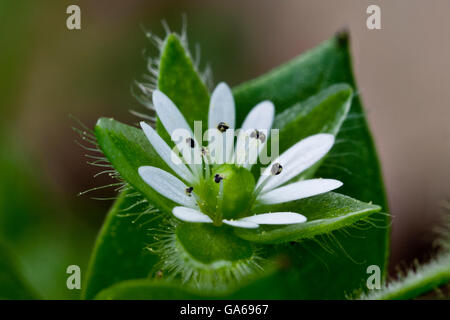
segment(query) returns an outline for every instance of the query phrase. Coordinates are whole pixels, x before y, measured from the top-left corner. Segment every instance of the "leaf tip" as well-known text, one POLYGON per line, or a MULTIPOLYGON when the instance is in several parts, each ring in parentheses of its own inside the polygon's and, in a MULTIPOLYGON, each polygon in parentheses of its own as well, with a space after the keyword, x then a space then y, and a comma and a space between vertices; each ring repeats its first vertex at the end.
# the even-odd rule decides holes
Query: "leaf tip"
POLYGON ((339 47, 347 47, 350 41, 350 31, 348 26, 344 26, 337 32, 335 36, 339 47))

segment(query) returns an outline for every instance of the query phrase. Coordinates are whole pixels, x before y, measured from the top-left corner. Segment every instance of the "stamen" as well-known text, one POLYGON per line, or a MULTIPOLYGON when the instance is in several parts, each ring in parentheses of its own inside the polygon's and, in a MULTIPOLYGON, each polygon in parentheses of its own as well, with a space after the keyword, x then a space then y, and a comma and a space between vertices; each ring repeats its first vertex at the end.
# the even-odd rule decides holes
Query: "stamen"
POLYGON ((215 174, 214 179, 214 180, 216 183, 220 183, 224 178, 223 176, 219 174, 215 174))
POLYGON ((202 145, 201 150, 201 152, 204 165, 205 177, 207 180, 210 178, 210 170, 209 163, 211 162, 210 159, 209 151, 207 147, 203 147, 202 145))
POLYGON ((266 135, 262 132, 259 132, 259 140, 263 143, 264 143, 266 139, 266 135))
POLYGON ((224 122, 220 122, 217 127, 218 130, 223 133, 224 132, 228 130, 229 129, 229 125, 224 122))
POLYGON ((282 172, 283 168, 281 164, 277 163, 276 163, 272 166, 271 170, 271 174, 274 175, 278 175, 282 172))
POLYGON ((188 137, 187 139, 186 137, 186 142, 189 146, 190 145, 191 148, 194 148, 195 146, 195 142, 192 138, 188 137))
MULTIPOLYGON (((217 197, 216 208, 216 212, 215 216, 213 220, 213 224, 217 226, 219 226, 222 224, 223 214, 222 208, 223 204, 223 183, 222 181, 217 182, 220 183, 219 187, 219 191, 217 197)), ((215 175, 218 176, 218 174, 215 175)))
POLYGON ((264 143, 266 139, 266 135, 262 132, 255 129, 250 135, 251 138, 259 139, 262 143, 264 143))
POLYGON ((190 197, 194 188, 192 186, 185 189, 186 194, 190 197))

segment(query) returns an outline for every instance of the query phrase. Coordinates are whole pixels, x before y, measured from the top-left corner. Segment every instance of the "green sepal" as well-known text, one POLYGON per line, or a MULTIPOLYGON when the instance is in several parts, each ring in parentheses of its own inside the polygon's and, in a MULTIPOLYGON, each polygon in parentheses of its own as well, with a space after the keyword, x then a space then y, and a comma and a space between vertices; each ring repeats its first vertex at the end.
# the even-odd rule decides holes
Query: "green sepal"
POLYGON ((166 212, 170 212, 175 205, 172 201, 162 196, 148 185, 139 175, 138 168, 142 166, 152 166, 160 168, 173 174, 173 172, 163 160, 159 156, 149 142, 141 129, 129 126, 116 121, 110 118, 100 118, 97 123, 95 129, 95 134, 100 148, 114 168, 120 174, 121 178, 142 194, 159 209, 166 212))

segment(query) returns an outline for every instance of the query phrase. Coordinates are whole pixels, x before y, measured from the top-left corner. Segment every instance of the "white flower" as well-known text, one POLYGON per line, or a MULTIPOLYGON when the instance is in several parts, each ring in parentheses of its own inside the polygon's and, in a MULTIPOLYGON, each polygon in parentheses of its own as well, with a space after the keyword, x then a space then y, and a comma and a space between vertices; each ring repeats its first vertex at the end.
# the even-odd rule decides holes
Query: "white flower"
MULTIPOLYGON (((148 166, 139 167, 138 171, 143 180, 160 194, 180 205, 175 207, 172 212, 175 217, 186 222, 224 224, 244 228, 257 228, 261 225, 280 225, 302 223, 306 221, 306 217, 298 213, 290 212, 276 212, 251 215, 251 210, 246 211, 247 216, 237 219, 223 218, 220 207, 224 196, 224 177, 218 174, 212 176, 211 169, 223 160, 235 167, 240 167, 250 170, 258 155, 265 146, 274 117, 274 107, 271 101, 264 101, 255 106, 246 117, 237 138, 236 148, 233 148, 235 135, 227 135, 230 129, 235 129, 235 108, 234 101, 230 88, 224 83, 220 83, 211 95, 208 122, 209 132, 222 139, 216 146, 219 150, 214 157, 210 156, 196 140, 190 127, 181 113, 171 100, 161 92, 156 90, 153 94, 153 103, 160 121, 170 135, 181 128, 190 134, 186 141, 193 155, 203 160, 198 164, 183 156, 181 159, 156 132, 152 127, 141 121, 141 128, 156 151, 178 177, 159 168, 148 166), (216 212, 201 212, 205 200, 195 189, 205 183, 218 184, 216 212)), ((316 134, 300 141, 284 152, 267 167, 256 183, 251 197, 249 197, 250 209, 253 204, 262 204, 266 205, 282 203, 309 197, 327 192, 340 187, 342 182, 331 179, 310 179, 285 184, 325 156, 334 143, 334 136, 330 134, 316 134)), ((241 186, 237 185, 236 190, 241 186)))

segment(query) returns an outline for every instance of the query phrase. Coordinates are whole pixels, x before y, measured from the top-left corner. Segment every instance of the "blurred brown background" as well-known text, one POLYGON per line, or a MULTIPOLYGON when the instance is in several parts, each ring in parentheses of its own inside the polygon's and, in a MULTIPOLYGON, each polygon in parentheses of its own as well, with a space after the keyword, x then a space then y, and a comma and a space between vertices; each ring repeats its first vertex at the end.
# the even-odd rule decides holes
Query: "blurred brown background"
POLYGON ((420 1, 416 0, 378 1, 345 0, 221 1, 194 0, 178 1, 114 1, 108 0, 63 1, 6 1, 0 14, 2 43, 1 64, 3 74, 0 85, 7 95, 2 98, 2 127, 9 144, 24 153, 35 177, 49 195, 64 208, 58 218, 67 221, 76 220, 92 232, 86 232, 86 241, 91 241, 109 205, 109 201, 93 201, 88 196, 76 197, 77 192, 106 183, 107 179, 91 177, 98 170, 87 165, 82 150, 73 143, 77 137, 70 127, 76 123, 67 116, 71 113, 91 128, 99 116, 110 116, 130 124, 139 120, 129 113, 130 109, 143 110, 132 96, 130 89, 133 81, 140 78, 145 69, 145 57, 158 54, 143 34, 142 25, 158 35, 165 35, 160 21, 165 18, 173 30, 180 30, 183 12, 187 15, 189 37, 192 50, 197 42, 202 50, 202 62, 211 64, 216 83, 223 80, 233 85, 259 75, 317 45, 343 27, 350 28, 355 73, 381 160, 393 220, 392 237, 392 265, 426 255, 433 237, 430 231, 437 222, 441 204, 450 194, 450 111, 448 104, 450 97, 450 62, 449 21, 450 4, 449 0, 420 1), (78 4, 81 8, 82 30, 70 31, 65 27, 66 9, 69 4, 78 4), (381 8, 382 30, 367 30, 366 25, 366 9, 369 4, 378 4, 381 8))

